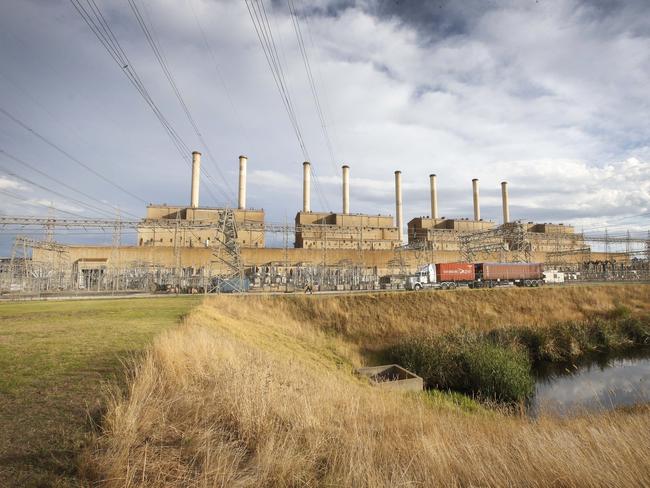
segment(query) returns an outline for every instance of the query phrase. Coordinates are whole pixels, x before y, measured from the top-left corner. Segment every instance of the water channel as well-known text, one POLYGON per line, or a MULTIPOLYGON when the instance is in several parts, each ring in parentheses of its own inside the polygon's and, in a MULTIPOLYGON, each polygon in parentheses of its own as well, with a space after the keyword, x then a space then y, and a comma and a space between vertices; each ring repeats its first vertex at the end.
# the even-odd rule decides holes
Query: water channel
POLYGON ((571 363, 540 363, 535 366, 536 385, 534 396, 529 400, 528 414, 536 418, 541 412, 564 416, 587 411, 601 411, 650 402, 650 346, 628 352, 623 355, 600 355, 592 357, 577 364, 571 363))

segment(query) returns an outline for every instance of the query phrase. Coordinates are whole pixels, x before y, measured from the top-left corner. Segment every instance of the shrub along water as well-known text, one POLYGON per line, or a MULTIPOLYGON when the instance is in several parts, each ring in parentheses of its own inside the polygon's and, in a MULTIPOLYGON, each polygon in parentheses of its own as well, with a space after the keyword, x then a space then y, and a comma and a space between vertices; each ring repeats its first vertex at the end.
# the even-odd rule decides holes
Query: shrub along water
POLYGON ((529 326, 497 329, 482 333, 465 331, 413 338, 390 348, 384 352, 389 361, 398 363, 423 377, 428 387, 453 390, 474 395, 484 399, 510 403, 522 401, 533 392, 534 384, 532 366, 535 361, 552 361, 557 362, 576 359, 587 354, 617 351, 650 344, 650 317, 631 317, 622 309, 606 318, 599 318, 585 322, 571 322, 543 328, 529 326))
POLYGON ((468 333, 457 333, 410 340, 389 349, 387 354, 390 361, 398 363, 422 376, 428 386, 440 389, 449 389, 475 395, 485 399, 507 402, 517 402, 532 393, 534 381, 530 373, 531 366, 529 357, 524 350, 492 343, 483 335, 468 333))

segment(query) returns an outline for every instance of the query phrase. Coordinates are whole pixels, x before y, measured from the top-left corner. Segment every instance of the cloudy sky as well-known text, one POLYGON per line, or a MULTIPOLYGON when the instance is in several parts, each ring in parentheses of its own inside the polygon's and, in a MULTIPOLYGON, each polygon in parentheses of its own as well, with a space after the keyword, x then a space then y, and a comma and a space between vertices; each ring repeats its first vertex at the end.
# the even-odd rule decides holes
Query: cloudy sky
MULTIPOLYGON (((394 214, 393 171, 403 171, 405 220, 429 213, 428 174, 438 174, 441 216, 471 217, 471 178, 480 178, 483 217, 500 222, 500 181, 509 180, 513 219, 574 223, 579 229, 648 230, 650 221, 650 6, 645 0, 531 1, 293 0, 326 129, 322 127, 286 0, 263 1, 304 144, 318 179, 312 209, 340 211, 340 165, 351 166, 351 211, 394 214)), ((3 0, 0 9, 0 213, 10 215, 107 216, 143 216, 146 203, 188 204, 190 182, 189 155, 182 157, 151 108, 124 74, 135 69, 152 101, 187 148, 200 150, 209 176, 202 179, 201 204, 211 206, 235 203, 238 154, 249 156, 248 206, 267 210, 267 222, 291 221, 301 205, 301 164, 305 157, 282 101, 244 0, 135 0, 194 123, 194 128, 163 72, 127 0, 94 0, 129 59, 128 69, 114 62, 69 0, 3 0)), ((0 240, 5 255, 10 237, 5 230, 0 240)), ((74 238, 111 240, 110 234, 103 238, 89 235, 74 238)))

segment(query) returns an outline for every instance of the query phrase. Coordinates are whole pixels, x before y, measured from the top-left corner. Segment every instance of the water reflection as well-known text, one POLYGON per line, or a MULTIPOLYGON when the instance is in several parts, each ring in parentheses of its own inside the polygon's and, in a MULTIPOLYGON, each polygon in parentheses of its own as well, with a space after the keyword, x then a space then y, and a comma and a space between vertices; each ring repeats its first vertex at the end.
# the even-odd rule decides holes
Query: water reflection
POLYGON ((650 402, 650 348, 645 348, 623 356, 599 356, 579 365, 571 364, 539 364, 536 368, 536 391, 529 403, 529 415, 536 416, 543 412, 565 415, 573 412, 607 410, 622 406, 629 406, 640 403, 650 402))

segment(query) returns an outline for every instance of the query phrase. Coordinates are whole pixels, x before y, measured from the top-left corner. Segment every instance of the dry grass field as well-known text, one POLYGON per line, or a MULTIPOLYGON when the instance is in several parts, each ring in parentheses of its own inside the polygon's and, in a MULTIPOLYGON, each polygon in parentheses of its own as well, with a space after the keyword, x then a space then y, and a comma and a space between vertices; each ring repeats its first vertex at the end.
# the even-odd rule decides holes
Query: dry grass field
POLYGON ((214 486, 352 486, 377 487, 410 486, 650 486, 650 411, 647 407, 561 419, 543 416, 535 420, 476 405, 452 395, 420 393, 407 394, 374 388, 353 374, 353 369, 369 359, 367 353, 424 329, 443 332, 459 328, 491 328, 525 324, 542 327, 564 320, 578 320, 607 315, 618 305, 640 314, 650 312, 650 286, 604 286, 594 287, 443 292, 332 297, 211 297, 192 311, 181 326, 161 334, 134 371, 127 391, 116 389, 109 400, 100 435, 84 453, 81 463, 87 481, 111 487, 214 486))

